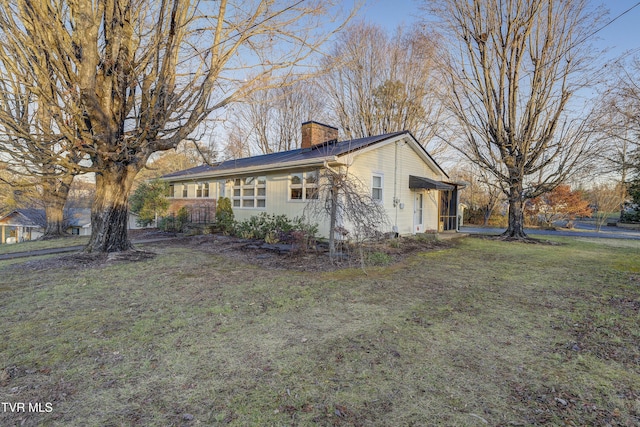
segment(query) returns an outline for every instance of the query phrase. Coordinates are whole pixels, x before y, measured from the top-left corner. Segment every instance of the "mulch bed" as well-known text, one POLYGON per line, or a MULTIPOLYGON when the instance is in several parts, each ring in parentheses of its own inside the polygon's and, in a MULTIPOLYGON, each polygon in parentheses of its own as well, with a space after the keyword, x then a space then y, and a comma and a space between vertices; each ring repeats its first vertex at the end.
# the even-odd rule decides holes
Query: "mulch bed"
POLYGON ((38 270, 46 270, 52 268, 70 268, 74 269, 97 268, 119 262, 135 262, 147 260, 155 256, 154 248, 171 247, 182 247, 223 256, 269 269, 280 269, 298 271, 330 271, 338 269, 361 266, 361 253, 367 258, 370 253, 384 254, 389 263, 398 263, 413 253, 444 249, 453 245, 451 241, 405 237, 393 241, 367 242, 362 251, 350 246, 343 246, 335 260, 331 260, 328 253, 328 247, 326 243, 303 249, 296 245, 284 244, 267 244, 263 241, 246 239, 216 234, 189 236, 181 236, 156 230, 134 230, 129 237, 133 240, 143 240, 161 238, 167 239, 145 244, 145 250, 136 250, 109 254, 72 253, 45 259, 31 260, 6 267, 11 268, 38 270))

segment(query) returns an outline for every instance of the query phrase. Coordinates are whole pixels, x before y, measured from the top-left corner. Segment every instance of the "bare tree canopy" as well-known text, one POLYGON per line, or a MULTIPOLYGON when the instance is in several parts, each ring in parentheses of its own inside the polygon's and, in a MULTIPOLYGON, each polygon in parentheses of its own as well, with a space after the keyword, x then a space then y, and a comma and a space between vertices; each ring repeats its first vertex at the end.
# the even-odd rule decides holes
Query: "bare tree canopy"
POLYGON ((0 74, 2 97, 12 99, 0 116, 0 122, 10 133, 26 132, 13 124, 18 116, 30 116, 30 105, 47 105, 51 124, 43 144, 58 144, 56 163, 66 167, 73 149, 89 162, 82 170, 96 172, 96 196, 92 211, 92 235, 86 251, 118 251, 132 248, 127 233, 128 196, 135 176, 152 153, 173 148, 198 130, 198 126, 215 111, 259 88, 274 85, 280 74, 309 57, 330 34, 326 26, 332 4, 328 2, 284 1, 263 0, 199 2, 177 0, 0 0, 0 74))
MULTIPOLYGON (((619 183, 615 187, 618 192, 618 202, 622 208, 628 193, 630 182, 638 178, 634 176, 634 167, 639 169, 637 157, 640 152, 640 57, 634 57, 629 60, 616 62, 612 67, 614 70, 612 78, 601 97, 600 114, 593 123, 594 132, 598 135, 599 139, 601 161, 600 166, 602 173, 612 176, 619 183)), ((621 219, 623 214, 621 207, 621 219)))
POLYGON ((266 154, 299 148, 301 141, 300 123, 313 120, 324 121, 322 94, 312 80, 290 84, 284 81, 282 86, 254 92, 241 103, 233 106, 229 121, 227 157, 234 158, 244 157, 254 154, 266 154))
MULTIPOLYGON (((426 34, 416 29, 405 31, 400 27, 392 38, 380 27, 362 22, 350 27, 340 35, 324 65, 326 70, 319 83, 326 93, 328 113, 347 138, 356 138, 398 131, 410 130, 422 144, 430 142, 435 131, 440 113, 435 76, 435 56, 439 46, 439 39, 433 34, 426 34)), ((437 147, 429 147, 432 154, 437 147)))
POLYGON ((578 90, 586 86, 590 54, 587 43, 598 16, 588 12, 586 0, 441 0, 426 3, 426 8, 439 18, 451 37, 451 50, 441 67, 444 78, 443 85, 450 90, 444 101, 454 127, 445 139, 465 156, 497 177, 509 202, 509 224, 504 237, 519 239, 526 238, 523 228, 523 201, 550 190, 567 179, 568 175, 579 167, 590 145, 583 112, 570 112, 570 100, 578 90), (572 114, 582 113, 580 120, 572 114))

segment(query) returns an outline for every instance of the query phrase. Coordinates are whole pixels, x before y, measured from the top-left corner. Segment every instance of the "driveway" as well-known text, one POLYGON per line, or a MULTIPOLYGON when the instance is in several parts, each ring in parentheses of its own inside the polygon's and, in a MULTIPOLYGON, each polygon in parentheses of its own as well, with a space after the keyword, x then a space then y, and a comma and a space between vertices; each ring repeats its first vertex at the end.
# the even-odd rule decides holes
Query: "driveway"
MULTIPOLYGON (((561 236, 578 237, 601 238, 623 239, 640 240, 640 231, 624 229, 616 227, 603 226, 600 231, 596 231, 594 223, 578 221, 574 230, 565 229, 551 230, 528 228, 524 229, 526 233, 532 235, 546 235, 561 236)), ((489 228, 469 226, 460 227, 460 232, 472 234, 481 234, 498 235, 505 231, 505 228, 489 228)))
MULTIPOLYGON (((72 246, 57 248, 53 248, 11 253, 4 254, 0 254, 0 261, 21 258, 54 254, 77 252, 81 251, 86 245, 79 245, 77 246, 72 246)), ((143 239, 137 240, 132 240, 132 244, 143 244, 166 240, 172 237, 162 237, 160 238, 143 239)))

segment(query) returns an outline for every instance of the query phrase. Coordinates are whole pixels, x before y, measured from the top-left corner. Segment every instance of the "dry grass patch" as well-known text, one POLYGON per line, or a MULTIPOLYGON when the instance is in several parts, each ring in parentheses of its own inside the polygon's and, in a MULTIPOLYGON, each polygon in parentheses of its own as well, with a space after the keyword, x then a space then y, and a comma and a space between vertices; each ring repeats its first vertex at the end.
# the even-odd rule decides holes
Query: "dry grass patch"
POLYGON ((63 238, 47 240, 37 240, 17 243, 15 244, 4 244, 0 245, 0 254, 7 254, 21 252, 25 252, 37 250, 66 247, 84 245, 88 244, 89 236, 69 236, 63 238))
POLYGON ((396 425, 638 425, 640 421, 640 363, 638 359, 640 287, 634 267, 640 264, 639 251, 560 238, 561 245, 530 245, 468 238, 436 251, 415 253, 401 263, 370 269, 367 276, 360 268, 321 272, 268 269, 247 261, 252 254, 225 246, 223 251, 203 239, 198 245, 165 242, 145 247, 157 253, 154 259, 103 264, 98 268, 75 269, 70 265, 43 270, 19 269, 19 263, 0 271, 11 283, 0 290, 0 313, 4 339, 0 344, 0 400, 4 402, 51 402, 52 413, 0 413, 0 425, 106 426, 277 425, 379 426, 396 425))

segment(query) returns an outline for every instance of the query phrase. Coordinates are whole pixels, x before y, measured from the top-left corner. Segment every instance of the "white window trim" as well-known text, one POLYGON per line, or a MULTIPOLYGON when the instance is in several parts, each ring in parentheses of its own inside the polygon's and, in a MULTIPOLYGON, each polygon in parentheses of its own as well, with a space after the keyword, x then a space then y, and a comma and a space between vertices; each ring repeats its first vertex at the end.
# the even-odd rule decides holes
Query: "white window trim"
POLYGON ((318 189, 319 185, 320 175, 319 170, 315 170, 291 173, 288 178, 288 196, 287 198, 289 202, 298 203, 310 201, 318 200, 318 197, 309 199, 306 197, 308 189, 318 189), (298 199, 291 197, 292 189, 300 189, 302 197, 298 199), (311 184, 307 183, 307 174, 316 174, 316 182, 311 184), (302 180, 302 184, 292 184, 292 177, 295 175, 300 175, 302 180))
POLYGON ((226 178, 225 180, 221 180, 217 181, 217 199, 221 198, 226 197, 226 178))
POLYGON ((232 205, 234 209, 253 210, 265 210, 267 206, 266 199, 267 201, 266 186, 266 176, 242 176, 244 177, 234 178, 233 183, 231 197, 232 205), (253 196, 245 196, 244 194, 245 190, 253 190, 253 196), (244 206, 244 202, 250 200, 251 200, 253 206, 244 206), (259 189, 264 189, 264 195, 258 195, 259 189), (253 178, 252 182, 249 184, 245 183, 248 178, 253 178), (259 201, 264 200, 264 206, 258 206, 259 201), (236 197, 236 190, 239 190, 239 195, 236 197), (239 180, 239 185, 235 182, 239 180))
POLYGON ((384 174, 379 172, 374 172, 372 173, 371 182, 371 196, 373 200, 381 204, 383 204, 384 198, 384 174), (374 197, 373 193, 375 189, 380 189, 380 197, 379 199, 374 197), (376 177, 379 177, 381 182, 380 183, 380 187, 375 187, 374 182, 376 177))
POLYGON ((196 198, 210 198, 211 190, 211 186, 209 182, 202 182, 196 184, 196 198), (205 191, 206 188, 206 196, 204 195, 205 191))

